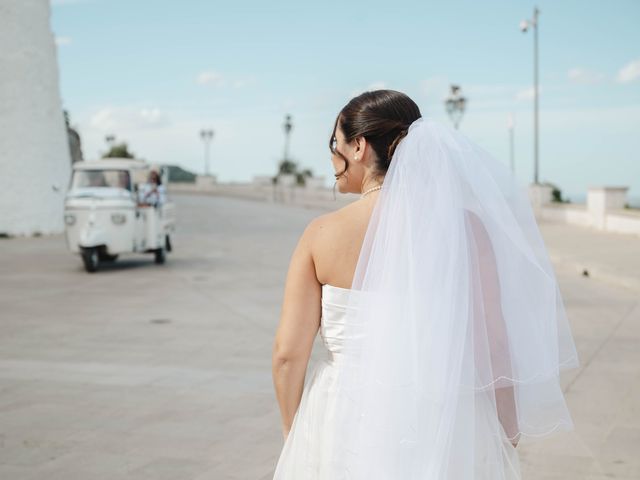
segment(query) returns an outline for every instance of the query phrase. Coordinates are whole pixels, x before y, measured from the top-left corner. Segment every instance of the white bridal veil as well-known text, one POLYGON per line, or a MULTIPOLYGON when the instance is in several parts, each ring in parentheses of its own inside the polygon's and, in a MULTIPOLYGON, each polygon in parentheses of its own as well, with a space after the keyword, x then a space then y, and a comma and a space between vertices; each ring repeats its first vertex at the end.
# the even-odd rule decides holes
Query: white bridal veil
POLYGON ((367 480, 520 479, 516 452, 509 439, 519 439, 521 443, 574 427, 559 382, 560 370, 577 367, 579 362, 558 285, 525 190, 520 188, 508 168, 456 130, 426 117, 416 120, 396 149, 368 226, 352 286, 347 313, 343 362, 337 384, 336 424, 331 426, 334 450, 330 457, 338 468, 334 479, 367 480))

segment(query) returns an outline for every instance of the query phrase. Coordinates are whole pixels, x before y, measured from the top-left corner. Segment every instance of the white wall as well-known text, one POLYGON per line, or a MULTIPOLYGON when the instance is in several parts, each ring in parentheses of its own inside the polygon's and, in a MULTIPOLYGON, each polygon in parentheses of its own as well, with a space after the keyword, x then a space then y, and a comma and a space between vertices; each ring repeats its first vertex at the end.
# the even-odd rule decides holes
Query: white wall
POLYGON ((47 234, 61 232, 63 228, 63 200, 70 176, 70 156, 59 91, 56 48, 50 26, 50 9, 48 0, 0 0, 0 233, 15 235, 47 234))

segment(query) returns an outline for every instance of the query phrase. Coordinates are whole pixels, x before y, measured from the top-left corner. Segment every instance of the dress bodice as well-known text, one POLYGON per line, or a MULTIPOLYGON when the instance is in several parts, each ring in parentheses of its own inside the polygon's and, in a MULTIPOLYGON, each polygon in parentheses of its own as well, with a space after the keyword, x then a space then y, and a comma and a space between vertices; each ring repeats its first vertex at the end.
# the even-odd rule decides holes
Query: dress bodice
MULTIPOLYGON (((329 353, 331 358, 335 360, 337 355, 341 354, 345 338, 345 328, 350 295, 359 295, 360 291, 333 286, 329 284, 322 284, 322 303, 320 332, 323 342, 329 353)), ((348 331, 358 334, 353 328, 348 331)))

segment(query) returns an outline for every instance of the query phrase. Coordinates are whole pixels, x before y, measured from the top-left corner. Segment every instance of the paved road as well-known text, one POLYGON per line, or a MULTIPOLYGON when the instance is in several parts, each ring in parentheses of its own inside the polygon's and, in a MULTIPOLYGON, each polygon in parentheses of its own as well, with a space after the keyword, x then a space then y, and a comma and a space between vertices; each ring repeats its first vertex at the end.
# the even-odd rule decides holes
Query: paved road
MULTIPOLYGON (((322 211, 225 198, 177 195, 179 222, 173 251, 166 266, 153 265, 152 256, 129 256, 91 276, 83 271, 80 260, 66 252, 63 236, 27 239, 0 239, 0 479, 125 479, 244 479, 270 479, 281 445, 278 413, 271 382, 270 356, 289 256, 305 224, 322 211)), ((592 250, 605 250, 608 242, 581 229, 543 225, 543 233, 549 241, 583 366, 562 377, 577 431, 520 450, 526 479, 640 478, 640 465, 636 453, 640 447, 640 291, 633 289, 634 283, 611 281, 612 275, 583 277, 578 270, 589 257, 589 239, 598 238, 592 250)), ((630 237, 608 236, 618 252, 622 247, 640 261, 639 241, 630 237)), ((598 253, 599 271, 614 272, 619 255, 608 264, 607 255, 598 253)), ((624 261, 627 277, 635 271, 624 261)), ((314 353, 314 362, 322 353, 320 347, 314 353)))

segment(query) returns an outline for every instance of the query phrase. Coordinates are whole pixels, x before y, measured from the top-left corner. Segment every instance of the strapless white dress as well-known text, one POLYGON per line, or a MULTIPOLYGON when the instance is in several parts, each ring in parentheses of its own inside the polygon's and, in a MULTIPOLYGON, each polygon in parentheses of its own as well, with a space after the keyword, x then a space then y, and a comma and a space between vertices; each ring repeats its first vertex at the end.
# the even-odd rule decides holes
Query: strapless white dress
POLYGON ((336 457, 330 441, 329 429, 335 417, 335 396, 331 394, 337 387, 337 375, 340 367, 341 349, 345 339, 345 318, 349 295, 361 293, 356 290, 347 289, 325 284, 322 287, 322 301, 320 331, 324 347, 327 351, 327 357, 318 361, 307 377, 299 406, 294 418, 290 432, 282 449, 275 471, 274 480, 340 480, 333 476, 338 470, 340 459, 336 457))
MULTIPOLYGON (((322 300, 320 334, 328 356, 318 361, 313 369, 307 377, 299 406, 294 418, 290 432, 281 451, 274 474, 273 480, 351 480, 348 471, 344 466, 347 453, 342 451, 332 444, 335 437, 330 433, 337 420, 336 407, 336 391, 338 387, 338 376, 345 337, 345 321, 350 295, 360 296, 363 292, 324 284, 322 288, 322 300)), ((482 460, 483 452, 478 452, 476 479, 491 480, 501 479, 521 480, 519 459, 515 449, 507 439, 505 434, 502 447, 506 465, 490 465, 482 460)), ((482 409, 483 415, 496 416, 495 411, 487 403, 482 409)), ((350 335, 358 335, 360 331, 356 328, 349 328, 350 335)), ((476 434, 483 436, 482 428, 476 434)), ((421 478, 419 474, 414 478, 421 478)))

